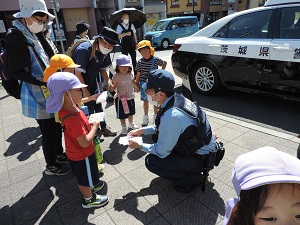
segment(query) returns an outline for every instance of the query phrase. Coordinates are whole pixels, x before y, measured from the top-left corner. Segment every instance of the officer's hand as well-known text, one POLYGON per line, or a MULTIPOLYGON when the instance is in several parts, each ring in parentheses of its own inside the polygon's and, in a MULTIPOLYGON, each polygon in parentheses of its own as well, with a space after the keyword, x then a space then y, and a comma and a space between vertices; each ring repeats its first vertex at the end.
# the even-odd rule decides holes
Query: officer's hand
POLYGON ((129 142, 128 146, 133 149, 141 148, 142 146, 135 141, 130 139, 128 140, 128 144, 129 142))
POLYGON ((132 137, 136 136, 140 136, 140 135, 144 134, 144 130, 141 128, 140 129, 132 130, 127 134, 127 136, 132 137))

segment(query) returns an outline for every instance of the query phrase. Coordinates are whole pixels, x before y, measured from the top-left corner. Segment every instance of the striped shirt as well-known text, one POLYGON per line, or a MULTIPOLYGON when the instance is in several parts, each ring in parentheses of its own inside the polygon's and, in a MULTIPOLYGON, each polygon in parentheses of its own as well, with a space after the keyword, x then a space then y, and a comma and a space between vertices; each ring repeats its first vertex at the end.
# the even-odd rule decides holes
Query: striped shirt
POLYGON ((163 60, 157 57, 155 57, 154 56, 148 59, 149 60, 142 58, 137 62, 136 69, 136 71, 141 73, 140 79, 139 82, 145 82, 147 81, 150 70, 152 63, 152 61, 153 57, 154 57, 154 64, 152 70, 157 69, 158 69, 158 66, 162 66, 163 64, 163 60))

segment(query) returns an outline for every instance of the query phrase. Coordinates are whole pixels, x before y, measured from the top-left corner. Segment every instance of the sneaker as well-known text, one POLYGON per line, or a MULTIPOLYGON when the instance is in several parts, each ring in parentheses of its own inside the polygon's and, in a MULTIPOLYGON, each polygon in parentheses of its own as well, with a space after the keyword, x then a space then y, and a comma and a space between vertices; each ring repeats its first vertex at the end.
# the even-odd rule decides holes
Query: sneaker
POLYGON ((122 126, 122 133, 121 134, 127 135, 127 127, 126 126, 122 126))
POLYGON ((98 195, 95 193, 93 193, 91 199, 87 200, 83 198, 82 205, 83 208, 88 208, 101 207, 107 204, 109 200, 108 196, 104 195, 98 195))
POLYGON ((97 192, 103 188, 105 183, 102 181, 101 181, 97 184, 91 189, 92 193, 93 193, 97 192))
POLYGON ((153 120, 152 125, 156 124, 155 123, 155 121, 157 114, 154 114, 153 116, 153 120))
POLYGON ((148 125, 149 119, 148 115, 144 115, 143 118, 143 120, 141 126, 143 127, 148 125))
POLYGON ((102 133, 105 137, 110 136, 116 136, 117 135, 117 131, 112 130, 111 128, 107 126, 106 128, 102 130, 102 133))
POLYGON ((134 130, 134 129, 138 129, 139 127, 133 123, 129 123, 128 126, 128 128, 134 130))
POLYGON ((50 166, 46 167, 45 174, 48 175, 65 175, 71 172, 70 168, 65 168, 60 165, 56 165, 54 166, 50 166))
POLYGON ((56 158, 56 162, 59 163, 64 164, 65 163, 69 163, 69 161, 65 153, 61 154, 63 155, 57 155, 56 158))

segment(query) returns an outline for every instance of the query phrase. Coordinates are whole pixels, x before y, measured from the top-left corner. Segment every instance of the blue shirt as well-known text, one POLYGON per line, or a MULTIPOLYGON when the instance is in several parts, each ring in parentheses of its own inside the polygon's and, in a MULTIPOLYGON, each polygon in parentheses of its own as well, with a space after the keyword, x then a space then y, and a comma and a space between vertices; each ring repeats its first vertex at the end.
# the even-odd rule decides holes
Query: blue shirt
MULTIPOLYGON (((141 149, 146 152, 152 154, 156 155, 161 158, 167 157, 171 152, 178 140, 180 136, 188 126, 192 125, 198 125, 198 122, 180 110, 175 108, 169 108, 161 117, 161 121, 159 127, 159 134, 157 143, 153 144, 149 144, 143 143, 141 149)), ((210 143, 207 145, 205 145, 196 151, 196 154, 202 154, 200 155, 208 154, 210 150, 216 151, 216 141, 215 136, 213 133, 210 143)), ((154 125, 143 128, 145 135, 154 134, 155 132, 155 125, 154 125)), ((165 100, 161 107, 164 108, 169 100, 170 100, 172 96, 165 100)))

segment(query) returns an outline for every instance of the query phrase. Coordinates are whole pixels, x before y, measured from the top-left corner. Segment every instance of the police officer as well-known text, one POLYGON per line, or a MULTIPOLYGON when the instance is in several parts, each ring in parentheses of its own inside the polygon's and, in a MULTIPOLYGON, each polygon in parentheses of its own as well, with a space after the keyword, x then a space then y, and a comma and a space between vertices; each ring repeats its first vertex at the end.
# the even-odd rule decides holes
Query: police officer
POLYGON ((206 161, 210 150, 216 151, 216 140, 213 134, 205 113, 195 104, 186 98, 174 92, 175 81, 173 76, 170 72, 160 69, 150 71, 147 83, 144 84, 149 103, 160 106, 154 125, 130 131, 128 136, 136 136, 153 134, 154 144, 140 143, 129 139, 129 147, 134 149, 138 148, 150 154, 146 155, 145 163, 148 170, 168 180, 174 184, 174 189, 181 192, 189 192, 200 185, 202 180, 201 172, 206 161))

